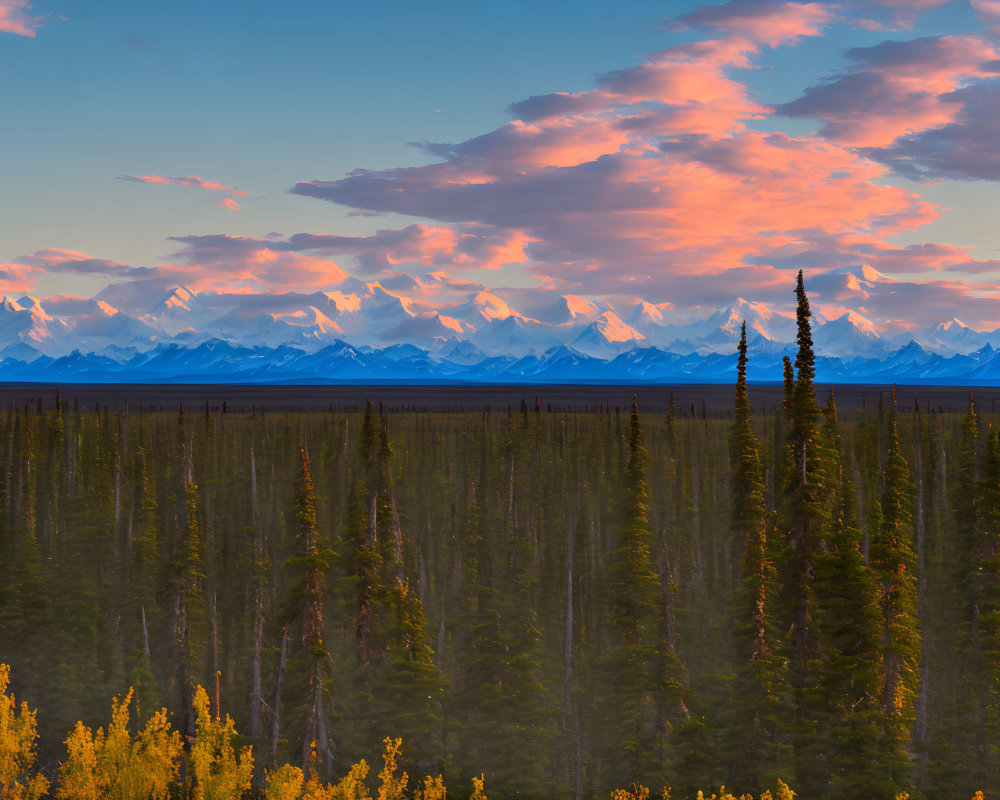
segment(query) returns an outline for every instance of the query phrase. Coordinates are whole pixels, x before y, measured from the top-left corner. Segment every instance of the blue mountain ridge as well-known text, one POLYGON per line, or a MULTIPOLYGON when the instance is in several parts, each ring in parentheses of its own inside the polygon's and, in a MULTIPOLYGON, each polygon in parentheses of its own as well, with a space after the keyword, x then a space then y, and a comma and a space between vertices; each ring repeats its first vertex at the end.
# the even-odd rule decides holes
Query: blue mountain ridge
MULTIPOLYGON (((635 347, 608 359, 588 355, 568 345, 553 346, 542 353, 523 356, 487 356, 470 347, 435 353, 408 343, 381 348, 353 345, 341 340, 313 352, 287 345, 277 347, 241 346, 216 338, 194 345, 162 344, 147 352, 113 354, 73 352, 57 358, 39 356, 27 361, 10 354, 0 360, 0 380, 6 382, 63 383, 90 383, 299 384, 412 383, 417 384, 606 383, 732 383, 736 376, 736 353, 677 353, 655 347, 635 347)), ((912 341, 882 357, 816 357, 817 381, 848 384, 883 383, 954 385, 983 385, 1000 383, 1000 353, 988 344, 971 353, 946 356, 933 352, 912 341)), ((783 355, 795 356, 793 346, 780 347, 770 343, 750 350, 749 378, 756 382, 780 382, 783 355)))

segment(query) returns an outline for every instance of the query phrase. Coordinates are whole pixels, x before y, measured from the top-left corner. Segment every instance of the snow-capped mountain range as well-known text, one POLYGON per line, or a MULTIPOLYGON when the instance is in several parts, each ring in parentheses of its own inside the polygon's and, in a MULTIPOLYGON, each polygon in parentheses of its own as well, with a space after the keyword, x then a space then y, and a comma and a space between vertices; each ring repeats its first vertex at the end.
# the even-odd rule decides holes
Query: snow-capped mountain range
MULTIPOLYGON (((0 366, 7 381, 200 381, 305 382, 387 380, 460 381, 601 381, 662 380, 729 381, 735 371, 733 352, 745 320, 751 349, 751 380, 779 380, 782 356, 794 352, 795 314, 744 298, 694 319, 673 313, 670 303, 639 302, 621 305, 552 292, 522 297, 523 303, 474 287, 466 293, 452 291, 448 302, 429 302, 431 290, 449 280, 443 272, 366 282, 350 278, 332 291, 251 294, 196 292, 182 285, 143 300, 127 299, 127 311, 117 307, 114 285, 91 300, 65 296, 5 298, 0 303, 0 366)), ((978 383, 1000 377, 1000 330, 978 332, 955 318, 908 330, 892 330, 849 308, 814 306, 813 335, 821 381, 978 383)), ((848 292, 885 278, 868 266, 827 275, 848 292)))

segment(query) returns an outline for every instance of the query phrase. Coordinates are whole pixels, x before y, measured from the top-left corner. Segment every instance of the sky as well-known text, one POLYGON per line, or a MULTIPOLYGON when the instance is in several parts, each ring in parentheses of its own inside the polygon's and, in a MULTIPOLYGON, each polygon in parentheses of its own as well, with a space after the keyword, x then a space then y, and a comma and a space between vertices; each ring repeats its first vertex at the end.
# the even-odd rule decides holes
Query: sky
POLYGON ((273 293, 337 288, 349 277, 388 282, 400 273, 445 272, 443 303, 480 286, 523 301, 558 293, 608 299, 623 307, 645 299, 682 318, 744 298, 787 308, 799 268, 814 301, 830 313, 851 308, 881 325, 903 327, 956 317, 979 329, 1000 328, 1000 148, 1000 0, 904 0, 660 2, 336 3, 300 0, 279 6, 254 0, 156 3, 67 0, 0 0, 0 293, 110 297, 122 308, 181 283, 197 291, 273 293), (861 286, 850 275, 867 264, 885 277, 861 286))

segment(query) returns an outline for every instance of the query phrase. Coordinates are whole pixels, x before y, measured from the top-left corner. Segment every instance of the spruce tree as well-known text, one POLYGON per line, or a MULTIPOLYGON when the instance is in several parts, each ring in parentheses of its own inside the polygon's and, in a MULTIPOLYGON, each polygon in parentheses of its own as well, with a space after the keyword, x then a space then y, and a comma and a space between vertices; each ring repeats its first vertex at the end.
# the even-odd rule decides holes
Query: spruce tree
POLYGON ((790 681, 794 692, 799 718, 795 747, 798 763, 795 771, 802 793, 818 793, 822 790, 824 768, 814 762, 815 735, 812 706, 821 677, 825 647, 818 625, 822 600, 816 588, 817 564, 825 551, 831 528, 832 486, 839 460, 823 431, 822 415, 815 396, 815 358, 812 346, 811 312, 800 270, 797 281, 797 353, 795 361, 796 377, 787 409, 788 429, 783 468, 784 489, 779 510, 779 524, 786 536, 780 570, 790 651, 790 681))
POLYGON ((323 636, 323 598, 329 564, 327 553, 318 531, 315 492, 308 452, 304 446, 300 448, 294 500, 294 555, 285 562, 290 579, 284 618, 290 640, 295 643, 285 708, 290 708, 302 738, 299 752, 304 771, 308 769, 314 745, 322 758, 322 765, 328 779, 332 772, 332 755, 326 708, 326 690, 328 657, 323 636))
POLYGON ((652 566, 651 536, 646 509, 648 500, 647 473, 649 455, 644 444, 637 404, 634 400, 629 424, 627 464, 625 469, 623 515, 605 579, 605 590, 609 604, 609 624, 613 633, 612 648, 604 664, 609 680, 601 731, 606 745, 605 770, 610 785, 627 785, 634 782, 660 784, 666 777, 670 728, 687 712, 684 703, 683 666, 676 655, 663 646, 661 633, 663 629, 659 579, 652 566))
POLYGON ((823 550, 829 527, 831 502, 830 480, 832 454, 822 436, 821 413, 815 397, 814 379, 815 371, 810 319, 811 313, 800 270, 796 287, 797 307, 797 355, 795 360, 796 378, 791 393, 789 412, 789 429, 786 450, 785 484, 782 523, 788 537, 785 589, 789 597, 793 682, 799 687, 804 685, 809 662, 821 656, 821 649, 813 622, 817 601, 813 584, 815 556, 823 550))
POLYGON ((880 645, 882 668, 880 765, 886 783, 899 792, 908 785, 911 765, 909 754, 911 733, 914 722, 914 708, 920 680, 920 622, 917 616, 916 559, 913 543, 912 512, 913 490, 908 463, 902 454, 898 435, 895 395, 894 389, 888 426, 886 463, 884 468, 881 527, 872 535, 870 562, 875 577, 882 614, 880 645))
POLYGON ((824 788, 830 797, 846 800, 868 800, 882 770, 875 756, 882 732, 878 722, 878 700, 881 683, 879 643, 881 616, 873 574, 865 565, 857 516, 857 501, 850 470, 846 467, 834 394, 832 388, 824 414, 824 438, 832 449, 840 454, 832 480, 833 500, 831 526, 824 551, 815 557, 815 586, 822 603, 816 620, 818 635, 823 644, 823 656, 818 665, 815 686, 803 700, 803 713, 815 728, 815 734, 800 762, 800 770, 819 772, 829 779, 824 788))
POLYGON ((732 740, 732 752, 729 757, 731 784, 760 792, 778 777, 787 777, 788 695, 780 641, 775 626, 775 572, 772 549, 768 540, 770 517, 765 506, 764 472, 760 456, 760 443, 752 428, 746 375, 747 355, 746 322, 741 328, 734 420, 729 437, 732 484, 732 528, 737 552, 741 552, 739 588, 735 598, 736 675, 731 706, 733 713, 726 735, 732 740))
POLYGON ((175 544, 169 568, 169 603, 172 610, 172 645, 169 658, 172 673, 169 678, 174 709, 180 709, 183 722, 179 727, 185 735, 194 735, 195 719, 193 703, 195 685, 201 682, 207 644, 207 609, 203 589, 204 578, 201 527, 199 520, 199 495, 197 485, 188 480, 185 496, 185 523, 180 538, 175 544))
POLYGON ((957 625, 954 634, 956 644, 965 654, 956 673, 959 688, 957 705, 962 709, 957 718, 958 758, 965 760, 965 769, 983 775, 986 769, 987 753, 994 745, 984 737, 988 726, 986 697, 989 667, 986 662, 980 630, 982 611, 986 598, 986 575, 981 568, 989 552, 985 503, 979 417, 976 407, 974 395, 970 392, 968 409, 960 421, 959 430, 961 447, 957 462, 957 476, 950 499, 955 527, 955 547, 950 559, 951 579, 957 591, 957 625))

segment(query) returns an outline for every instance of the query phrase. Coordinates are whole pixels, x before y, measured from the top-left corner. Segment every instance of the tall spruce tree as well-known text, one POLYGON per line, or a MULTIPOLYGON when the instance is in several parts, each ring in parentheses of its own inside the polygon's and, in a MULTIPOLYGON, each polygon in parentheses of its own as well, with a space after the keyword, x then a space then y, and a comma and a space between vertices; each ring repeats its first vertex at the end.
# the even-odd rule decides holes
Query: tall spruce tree
POLYGON ((845 462, 834 393, 832 389, 824 413, 824 438, 839 456, 832 478, 833 504, 829 534, 823 551, 815 557, 815 589, 822 602, 816 621, 823 652, 813 690, 803 699, 803 712, 815 729, 813 740, 800 760, 800 771, 818 773, 828 777, 824 793, 839 800, 868 800, 881 769, 875 754, 882 734, 878 721, 880 680, 879 645, 881 614, 873 576, 865 564, 857 518, 857 500, 851 474, 845 462))
POLYGON ((914 709, 920 681, 920 622, 917 616, 916 559, 912 521, 913 488, 908 464, 901 451, 897 427, 896 399, 894 388, 887 432, 887 450, 883 481, 881 526, 872 536, 870 556, 871 569, 875 576, 882 615, 880 645, 882 668, 880 767, 887 786, 900 792, 908 785, 911 768, 910 755, 910 739, 915 718, 914 709))
POLYGON ((986 697, 989 667, 986 662, 980 630, 982 612, 986 596, 986 575, 981 569, 981 562, 988 557, 988 536, 983 534, 988 524, 985 519, 983 471, 980 424, 974 395, 970 392, 968 409, 960 421, 959 430, 961 447, 957 462, 957 479, 954 483, 950 500, 956 532, 955 548, 951 558, 952 580, 957 590, 957 623, 955 634, 956 645, 965 653, 957 671, 959 678, 958 704, 965 719, 975 721, 958 726, 955 732, 959 741, 957 757, 966 762, 965 769, 981 776, 985 773, 989 750, 994 746, 984 735, 988 726, 986 697))
POLYGON ((821 412, 816 400, 814 383, 815 365, 810 322, 811 313, 800 270, 797 282, 797 355, 795 361, 796 377, 791 394, 789 410, 789 429, 786 450, 785 487, 781 517, 788 541, 784 581, 789 600, 793 682, 799 689, 804 685, 809 662, 820 657, 822 651, 813 622, 817 601, 813 584, 815 556, 823 550, 829 529, 831 500, 830 476, 832 455, 822 435, 821 412))
POLYGON ((686 711, 684 704, 683 667, 676 654, 664 646, 661 633, 663 629, 659 578, 653 568, 651 548, 652 540, 647 514, 648 491, 647 482, 648 452, 644 444, 636 400, 633 404, 628 432, 628 456, 625 470, 623 515, 605 579, 605 589, 609 603, 609 623, 613 633, 612 648, 604 663, 610 680, 602 723, 605 748, 604 769, 608 786, 627 785, 634 782, 661 785, 669 773, 668 748, 670 729, 686 711))
POLYGON ((295 711, 302 735, 300 753, 304 771, 308 769, 314 745, 322 759, 321 763, 328 778, 332 776, 332 751, 327 722, 326 701, 327 668, 329 660, 323 640, 323 598, 329 557, 318 533, 315 492, 308 452, 304 446, 300 448, 294 502, 294 520, 295 532, 294 555, 285 563, 291 579, 286 601, 285 620, 290 639, 296 643, 292 662, 289 698, 294 697, 296 702, 284 704, 295 711))
POLYGON ((796 775, 803 793, 819 794, 823 790, 824 774, 814 761, 815 724, 811 704, 821 677, 825 646, 817 623, 822 600, 816 588, 817 563, 825 551, 830 533, 833 498, 833 476, 837 468, 837 457, 824 433, 822 415, 815 396, 815 359, 812 342, 810 308, 800 270, 796 287, 797 355, 794 363, 796 374, 787 412, 788 430, 783 469, 784 488, 778 521, 787 536, 780 570, 785 603, 785 616, 790 644, 790 678, 798 711, 798 727, 795 740, 797 762, 796 775))
POLYGON ((737 552, 741 552, 739 588, 735 598, 734 632, 737 659, 733 698, 730 704, 733 714, 727 733, 732 742, 732 752, 729 758, 731 784, 761 791, 779 777, 788 778, 788 713, 790 709, 781 643, 775 627, 775 568, 768 538, 771 516, 766 509, 764 473, 760 455, 760 443, 752 428, 746 369, 747 361, 746 322, 741 327, 734 419, 729 438, 732 485, 732 528, 737 552))

